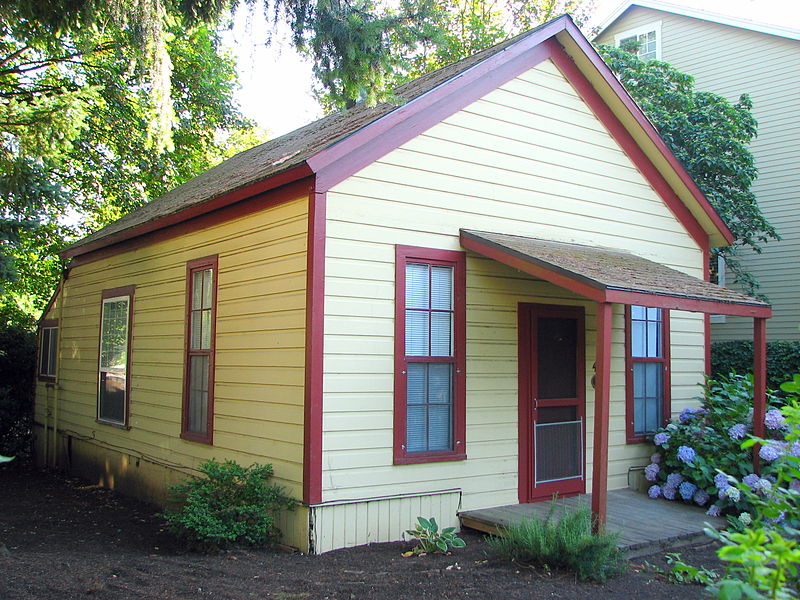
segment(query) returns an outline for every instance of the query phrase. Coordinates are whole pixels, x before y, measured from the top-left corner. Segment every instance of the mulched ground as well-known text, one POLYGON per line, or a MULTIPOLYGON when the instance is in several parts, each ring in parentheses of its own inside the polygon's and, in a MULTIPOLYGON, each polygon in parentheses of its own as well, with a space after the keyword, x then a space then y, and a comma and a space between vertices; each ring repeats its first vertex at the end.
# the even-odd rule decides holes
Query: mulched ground
MULTIPOLYGON (((0 599, 135 598, 273 598, 277 600, 435 598, 530 598, 675 599, 702 598, 703 588, 670 584, 644 564, 665 565, 661 555, 634 560, 627 572, 602 585, 577 581, 569 574, 522 567, 494 559, 481 535, 465 532, 466 548, 447 556, 401 557, 401 553, 412 546, 408 543, 377 544, 333 552, 317 557, 271 550, 238 549, 213 556, 183 552, 163 529, 151 506, 77 480, 54 474, 0 467, 0 599)), ((719 569, 713 547, 705 546, 681 552, 688 563, 719 569)))

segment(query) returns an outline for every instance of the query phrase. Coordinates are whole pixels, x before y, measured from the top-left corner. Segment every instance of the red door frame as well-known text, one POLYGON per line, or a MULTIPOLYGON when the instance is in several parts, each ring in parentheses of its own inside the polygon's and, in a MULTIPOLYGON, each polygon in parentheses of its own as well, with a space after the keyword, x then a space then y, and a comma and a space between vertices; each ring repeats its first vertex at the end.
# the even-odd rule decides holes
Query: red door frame
MULTIPOLYGON (((518 303, 518 388, 519 392, 518 411, 518 456, 519 478, 518 495, 520 504, 547 499, 554 493, 561 482, 557 482, 546 489, 542 485, 538 493, 534 494, 533 483, 533 427, 535 407, 533 401, 533 390, 537 389, 537 372, 532 366, 535 362, 537 349, 532 333, 533 315, 577 319, 577 352, 576 381, 577 404, 580 418, 585 422, 585 311, 583 306, 571 306, 528 303, 518 303)), ((583 443, 583 457, 584 463, 583 476, 579 479, 569 480, 578 484, 565 492, 557 492, 563 497, 585 493, 586 469, 586 433, 584 428, 583 443)), ((560 401, 554 401, 551 405, 555 406, 560 401)))

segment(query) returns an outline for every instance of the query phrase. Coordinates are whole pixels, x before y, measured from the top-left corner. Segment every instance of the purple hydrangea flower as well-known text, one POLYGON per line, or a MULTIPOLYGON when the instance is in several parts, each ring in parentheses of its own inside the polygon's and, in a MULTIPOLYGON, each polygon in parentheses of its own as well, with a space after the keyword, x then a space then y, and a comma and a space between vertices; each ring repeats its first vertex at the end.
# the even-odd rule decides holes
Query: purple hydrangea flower
POLYGON ((771 462, 777 459, 782 455, 781 448, 778 444, 774 442, 770 442, 760 448, 759 453, 760 458, 768 462, 771 462))
POLYGON ((747 432, 747 427, 743 424, 735 424, 728 429, 728 434, 731 440, 740 440, 744 438, 747 432))
POLYGON ((692 463, 696 456, 695 450, 688 446, 680 446, 678 449, 677 455, 680 460, 688 464, 692 463))
POLYGON ((662 492, 661 491, 661 487, 657 485, 652 485, 648 490, 648 496, 653 499, 656 499, 660 497, 662 492))
POLYGON ((764 423, 768 429, 775 430, 779 429, 783 427, 785 423, 785 418, 779 409, 772 409, 767 412, 764 419, 764 423))
POLYGON ((647 480, 652 482, 656 481, 660 468, 658 464, 652 463, 644 467, 644 475, 647 480))
POLYGON ((712 504, 708 509, 706 512, 706 515, 714 517, 719 517, 720 515, 720 508, 717 504, 712 504))
POLYGON ((734 503, 738 503, 741 497, 740 490, 735 487, 730 487, 723 492, 720 492, 720 498, 722 499, 723 497, 734 503))
POLYGON ((653 453, 650 458, 651 462, 657 464, 661 462, 662 458, 661 454, 659 453, 653 453))
POLYGON ((800 493, 800 479, 793 479, 789 484, 789 490, 799 493, 800 493))
POLYGON ((742 480, 742 482, 751 488, 754 488, 759 480, 762 479, 756 474, 750 474, 745 476, 742 480))
POLYGON ((684 480, 683 476, 678 473, 672 473, 667 475, 666 482, 669 487, 677 488, 684 480))
POLYGON ((800 441, 795 441, 788 447, 787 452, 788 455, 796 458, 800 458, 800 441))
POLYGON ((697 415, 699 411, 693 408, 687 408, 682 410, 679 416, 679 420, 681 424, 687 424, 697 415))
POLYGON ((698 489, 696 485, 688 481, 685 481, 680 485, 678 490, 681 496, 685 500, 691 500, 698 489))
POLYGON ((661 491, 664 498, 668 500, 674 500, 676 496, 677 488, 670 486, 662 486, 661 491))
POLYGON ((783 522, 785 519, 785 512, 781 510, 777 517, 771 518, 765 518, 764 520, 771 523, 775 524, 779 524, 783 522))
POLYGON ((715 485, 720 492, 730 487, 730 484, 727 477, 724 473, 719 473, 714 476, 714 481, 715 485))
POLYGON ((766 494, 772 490, 772 483, 768 479, 760 478, 752 487, 758 491, 760 491, 766 494))
POLYGON ((654 444, 659 445, 664 445, 670 440, 670 435, 665 432, 659 432, 654 435, 653 440, 654 444))
POLYGON ((710 499, 710 497, 708 493, 701 489, 699 489, 694 493, 693 498, 694 502, 701 507, 706 505, 710 499))

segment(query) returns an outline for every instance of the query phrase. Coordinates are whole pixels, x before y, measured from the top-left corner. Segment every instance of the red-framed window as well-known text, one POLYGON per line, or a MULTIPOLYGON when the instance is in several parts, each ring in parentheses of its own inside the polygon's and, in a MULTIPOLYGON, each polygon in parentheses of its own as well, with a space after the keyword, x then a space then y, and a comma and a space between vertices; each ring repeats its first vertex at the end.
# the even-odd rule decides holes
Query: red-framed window
POLYGON ((669 312, 665 309, 637 306, 625 306, 626 338, 626 435, 628 443, 636 443, 644 441, 670 418, 670 365, 669 312))
POLYGON ((37 375, 39 380, 51 382, 55 381, 57 371, 58 355, 57 357, 58 345, 58 320, 54 319, 43 320, 39 324, 39 329, 37 355, 37 375))
POLYGON ((186 319, 186 352, 184 368, 184 385, 181 438, 210 445, 213 441, 215 342, 218 260, 217 255, 189 261, 187 265, 186 319))
POLYGON ((396 246, 394 454, 394 464, 466 459, 465 428, 466 399, 465 338, 466 329, 465 312, 466 281, 464 252, 402 246, 396 246))
POLYGON ((133 310, 135 286, 126 286, 102 291, 98 362, 98 383, 97 422, 125 428, 129 427, 130 394, 131 344, 133 321, 133 310))

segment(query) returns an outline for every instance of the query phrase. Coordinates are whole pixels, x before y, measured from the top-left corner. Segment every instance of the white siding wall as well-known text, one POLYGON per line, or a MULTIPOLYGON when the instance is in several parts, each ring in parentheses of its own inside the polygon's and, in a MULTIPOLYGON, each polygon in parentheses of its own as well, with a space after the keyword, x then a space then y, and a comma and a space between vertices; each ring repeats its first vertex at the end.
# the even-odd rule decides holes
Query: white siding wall
MULTIPOLYGON (((774 316, 768 323, 769 339, 800 339, 800 300, 796 270, 800 257, 800 122, 800 41, 788 39, 660 11, 638 7, 630 10, 598 38, 597 42, 613 44, 615 34, 656 21, 662 22, 662 60, 695 77, 697 89, 716 92, 735 102, 744 92, 752 96, 754 114, 759 124, 758 137, 751 146, 760 174, 753 188, 763 212, 783 237, 783 241, 767 243, 762 254, 742 253, 742 262, 756 276, 774 306, 774 316)), ((724 323, 715 323, 712 329, 714 340, 752 338, 752 318, 726 317, 724 323)))
MULTIPOLYGON (((548 61, 484 97, 341 183, 328 194, 326 278, 323 479, 323 502, 461 488, 463 509, 517 502, 517 302, 584 305, 587 313, 587 412, 591 446, 592 394, 588 385, 594 355, 594 306, 571 293, 469 252, 467 271, 467 461, 396 466, 392 465, 394 293, 394 246, 400 244, 459 250, 458 228, 480 229, 626 249, 696 276, 703 276, 701 251, 556 68, 548 61)), ((672 316, 674 409, 679 411, 698 390, 703 368, 702 317, 677 312, 672 316)), ((626 486, 628 467, 645 462, 647 446, 624 444, 624 398, 622 309, 615 307, 610 480, 612 489, 626 486)))

